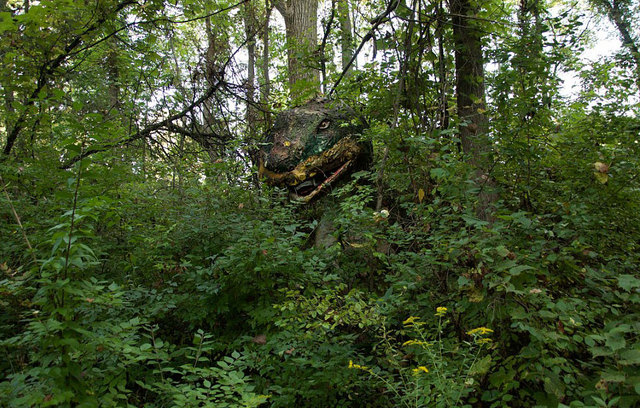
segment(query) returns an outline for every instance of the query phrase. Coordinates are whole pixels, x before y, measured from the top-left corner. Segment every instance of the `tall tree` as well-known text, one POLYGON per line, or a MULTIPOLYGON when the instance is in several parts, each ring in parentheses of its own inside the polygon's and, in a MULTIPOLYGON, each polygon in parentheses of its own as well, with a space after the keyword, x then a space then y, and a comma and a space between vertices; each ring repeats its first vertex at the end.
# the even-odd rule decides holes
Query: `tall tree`
MULTIPOLYGON (((205 18, 205 27, 207 34, 207 49, 205 55, 205 76, 208 84, 213 84, 220 80, 224 69, 225 62, 231 52, 227 33, 216 29, 212 28, 211 17, 205 18)), ((228 131, 226 123, 216 113, 220 111, 218 104, 220 103, 215 95, 211 95, 203 104, 204 116, 206 131, 215 134, 221 135, 221 139, 225 142, 229 139, 228 131)), ((225 154, 222 145, 210 146, 208 152, 212 160, 220 158, 225 154)))
POLYGON ((286 31, 287 53, 289 76, 289 84, 292 90, 299 90, 301 86, 308 85, 311 90, 318 90, 320 83, 320 73, 311 61, 317 47, 317 22, 318 0, 275 0, 274 5, 284 18, 286 31))
POLYGON ((265 0, 265 9, 264 22, 261 35, 262 37, 262 55, 261 68, 262 80, 260 88, 260 102, 264 109, 264 117, 265 127, 269 127, 271 119, 268 107, 268 102, 271 90, 271 82, 269 73, 270 65, 270 54, 269 50, 270 44, 270 26, 269 22, 273 8, 273 6, 269 0, 265 0))
POLYGON ((485 189, 491 179, 487 173, 490 162, 490 147, 488 139, 488 119, 486 115, 485 93, 482 42, 482 30, 474 18, 480 8, 471 0, 451 0, 450 7, 452 16, 453 34, 455 50, 457 111, 459 120, 459 131, 463 152, 468 156, 470 164, 476 168, 477 181, 481 186, 477 211, 479 217, 486 220, 490 218, 489 207, 495 197, 485 189))
POLYGON ((591 0, 597 7, 604 11, 610 20, 616 27, 622 39, 623 46, 630 52, 630 56, 635 66, 635 80, 639 90, 640 88, 640 48, 636 39, 634 39, 634 34, 631 27, 631 22, 634 18, 632 10, 632 5, 630 0, 591 0))
POLYGON ((255 6, 252 2, 248 2, 243 5, 245 32, 247 40, 247 52, 248 56, 247 67, 246 96, 247 105, 246 112, 246 118, 248 130, 248 135, 251 139, 254 136, 256 124, 257 114, 255 107, 255 94, 256 60, 256 37, 258 33, 258 26, 255 6))
MULTIPOLYGON (((10 131, 11 124, 11 120, 15 112, 14 106, 14 94, 13 90, 9 85, 8 81, 3 78, 0 83, 0 85, 3 89, 4 97, 4 107, 5 109, 2 123, 5 129, 10 131)), ((8 10, 7 4, 7 0, 0 0, 0 12, 10 12, 11 16, 13 13, 8 10)), ((9 48, 3 45, 0 49, 0 58, 3 62, 5 64, 4 56, 9 49, 9 48)))
POLYGON ((336 2, 338 19, 340 27, 340 32, 341 38, 340 42, 341 48, 341 56, 342 70, 347 69, 354 53, 354 49, 351 18, 348 0, 337 0, 336 2))

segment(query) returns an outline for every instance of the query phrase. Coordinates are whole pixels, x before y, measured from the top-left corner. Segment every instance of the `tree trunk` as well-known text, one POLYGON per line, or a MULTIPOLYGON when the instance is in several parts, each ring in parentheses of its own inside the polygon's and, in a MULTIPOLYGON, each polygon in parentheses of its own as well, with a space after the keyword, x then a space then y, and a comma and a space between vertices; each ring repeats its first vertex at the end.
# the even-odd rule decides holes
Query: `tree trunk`
POLYGON ((444 15, 445 11, 443 7, 442 0, 439 0, 437 7, 437 12, 436 35, 438 43, 438 69, 439 91, 439 114, 438 123, 439 129, 444 130, 449 128, 449 118, 450 120, 447 92, 447 84, 448 84, 446 64, 447 63, 444 51, 444 15))
POLYGON ((114 41, 109 41, 109 49, 106 57, 108 89, 108 106, 105 113, 109 114, 113 108, 118 114, 121 106, 120 99, 120 95, 121 91, 120 86, 120 75, 118 63, 118 53, 119 53, 117 45, 114 41))
POLYGON ((244 3, 244 12, 245 34, 247 38, 247 53, 248 53, 246 90, 247 94, 246 98, 247 102, 246 111, 247 131, 247 135, 250 140, 254 140, 257 116, 255 106, 255 77, 256 55, 256 42, 255 38, 257 34, 257 26, 256 15, 254 5, 250 2, 244 3))
POLYGON ((299 91, 301 87, 317 92, 320 84, 320 78, 319 71, 312 61, 317 47, 317 18, 318 0, 279 0, 273 3, 285 20, 287 52, 290 88, 295 91, 299 91))
POLYGON ((635 80, 638 88, 640 91, 640 50, 632 35, 631 28, 622 8, 620 7, 619 0, 598 0, 597 3, 601 5, 606 11, 609 18, 617 28, 622 39, 623 46, 624 46, 630 51, 631 57, 635 65, 635 80))
MULTIPOLYGON (((5 112, 3 116, 2 123, 8 136, 12 131, 12 123, 14 119, 15 113, 14 103, 15 101, 14 93, 12 85, 8 82, 0 84, 4 93, 4 98, 5 112)), ((6 0, 0 0, 0 12, 5 12, 9 11, 6 0)), ((4 56, 9 47, 0 49, 0 60, 4 61, 4 56)), ((7 40, 7 44, 10 42, 8 38, 4 38, 7 40)))
MULTIPOLYGON (((225 34, 216 33, 212 28, 210 17, 205 18, 205 26, 207 33, 208 45, 205 56, 205 71, 206 79, 209 85, 216 83, 219 79, 221 72, 220 72, 224 65, 222 61, 230 54, 228 38, 225 34)), ((203 103, 203 112, 206 129, 206 133, 214 133, 222 136, 221 141, 225 141, 228 137, 228 134, 225 123, 215 115, 217 108, 215 105, 217 102, 213 96, 203 103)), ((208 144, 207 151, 212 161, 214 161, 224 156, 224 148, 219 145, 208 144)))
POLYGON ((341 34, 341 55, 342 69, 345 70, 353 57, 354 49, 351 20, 348 0, 337 0, 337 13, 341 34))
POLYGON ((472 166, 476 168, 476 180, 481 190, 478 199, 477 215, 484 220, 490 220, 490 206, 497 198, 486 189, 492 185, 488 172, 491 161, 489 156, 490 148, 488 137, 488 120, 485 114, 485 96, 481 30, 471 17, 477 13, 470 0, 452 0, 450 4, 452 19, 455 53, 457 110, 459 122, 459 133, 463 151, 472 166))
POLYGON ((262 82, 260 89, 261 104, 264 110, 264 116, 265 128, 269 128, 271 125, 271 119, 268 106, 271 88, 270 77, 269 73, 270 63, 269 49, 270 45, 269 37, 270 31, 270 27, 269 23, 273 6, 267 0, 265 6, 265 21, 262 34, 262 43, 263 43, 261 67, 262 75, 262 82))

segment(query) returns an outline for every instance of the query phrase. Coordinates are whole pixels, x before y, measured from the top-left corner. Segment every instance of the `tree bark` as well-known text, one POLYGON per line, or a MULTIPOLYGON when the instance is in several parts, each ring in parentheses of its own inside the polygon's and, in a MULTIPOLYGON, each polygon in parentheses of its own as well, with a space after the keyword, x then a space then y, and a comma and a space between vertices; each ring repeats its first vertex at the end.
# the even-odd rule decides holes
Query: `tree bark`
POLYGON ((459 122, 459 133, 463 152, 468 158, 469 163, 476 169, 476 181, 481 189, 478 198, 477 216, 484 220, 490 220, 490 206, 497 198, 485 188, 491 186, 491 180, 488 174, 488 170, 491 162, 488 135, 488 120, 485 114, 485 96, 482 42, 482 32, 471 17, 477 13, 470 0, 451 0, 450 7, 452 16, 453 34, 455 50, 457 110, 459 122))
POLYGON ((118 63, 118 50, 117 45, 113 39, 109 43, 109 49, 106 57, 108 89, 108 100, 107 115, 114 108, 118 113, 121 105, 120 98, 121 91, 120 84, 120 75, 118 63))
POLYGON ((269 70, 270 66, 270 56, 269 54, 270 40, 269 36, 270 32, 270 27, 269 23, 273 7, 268 0, 266 0, 265 9, 265 22, 263 27, 262 38, 263 47, 262 52, 262 62, 261 66, 262 76, 262 83, 260 87, 261 104, 264 110, 264 116, 265 128, 269 128, 271 125, 271 119, 268 105, 271 89, 269 70))
POLYGON ((352 27, 348 0, 337 0, 337 14, 340 27, 341 37, 340 43, 341 45, 341 61, 343 70, 348 70, 350 62, 354 53, 354 49, 352 27))
POLYGON ((435 31, 438 43, 438 69, 439 91, 439 114, 438 123, 439 129, 443 130, 449 128, 449 118, 450 120, 447 92, 448 79, 447 78, 446 59, 444 51, 444 12, 442 0, 439 0, 437 7, 437 16, 436 29, 435 31))
POLYGON ((286 31, 287 54, 289 75, 289 86, 295 90, 299 87, 299 82, 307 82, 312 90, 319 91, 320 77, 319 71, 312 62, 317 46, 317 20, 318 0, 277 0, 274 5, 284 18, 286 31))
MULTIPOLYGON (((2 83, 0 86, 2 86, 4 92, 4 96, 5 112, 3 120, 5 129, 10 133, 11 122, 13 117, 15 113, 14 104, 15 99, 13 90, 11 86, 7 83, 2 83)), ((7 4, 6 0, 0 0, 0 12, 8 12, 7 4)), ((4 61, 4 56, 7 50, 3 48, 0 51, 0 60, 4 61)))
POLYGON ((244 13, 245 33, 247 40, 247 51, 248 55, 247 70, 246 95, 247 104, 246 108, 247 134, 248 138, 252 140, 255 135, 256 123, 257 116, 255 106, 255 79, 256 57, 256 42, 255 38, 257 33, 257 23, 254 5, 250 2, 244 3, 244 13))
MULTIPOLYGON (((205 56, 205 70, 206 80, 209 85, 215 84, 221 80, 220 75, 222 69, 225 65, 225 61, 230 53, 228 38, 225 33, 214 32, 211 23, 210 17, 205 18, 205 27, 207 36, 208 44, 205 56)), ((217 111, 215 95, 211 94, 210 98, 204 101, 203 106, 205 133, 213 134, 217 134, 223 139, 229 139, 225 124, 215 113, 217 111)), ((224 149, 214 144, 208 144, 207 151, 211 160, 214 161, 224 156, 224 149)))

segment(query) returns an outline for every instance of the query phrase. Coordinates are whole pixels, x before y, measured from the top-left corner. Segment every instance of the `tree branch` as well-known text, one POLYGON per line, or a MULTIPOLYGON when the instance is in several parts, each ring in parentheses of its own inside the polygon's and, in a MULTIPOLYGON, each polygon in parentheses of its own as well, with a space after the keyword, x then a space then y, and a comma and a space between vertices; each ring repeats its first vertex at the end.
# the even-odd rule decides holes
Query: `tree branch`
POLYGON ((49 61, 40 67, 40 72, 37 80, 36 87, 24 105, 24 108, 8 135, 6 144, 3 150, 4 159, 9 155, 20 133, 26 124, 29 108, 34 105, 37 98, 40 93, 47 84, 55 71, 65 62, 75 49, 83 43, 83 37, 99 28, 102 24, 106 22, 109 16, 119 12, 128 6, 137 3, 132 0, 126 0, 118 5, 112 12, 104 15, 98 19, 81 33, 76 36, 67 44, 62 53, 58 55, 55 59, 49 61))
POLYGON ((328 95, 329 97, 333 94, 353 63, 356 59, 365 44, 372 38, 375 31, 380 25, 388 21, 388 17, 397 7, 399 3, 397 0, 391 0, 384 12, 380 14, 371 20, 372 27, 367 33, 361 41, 358 47, 350 60, 343 69, 338 79, 337 79, 328 95))
MULTIPOLYGON (((159 122, 153 124, 117 142, 107 144, 97 147, 90 148, 81 154, 72 158, 60 166, 61 169, 67 169, 77 162, 88 156, 111 149, 111 148, 127 144, 139 139, 148 137, 152 133, 165 128, 170 129, 172 126, 174 130, 177 126, 172 123, 184 117, 195 108, 203 103, 208 99, 221 87, 224 82, 221 80, 209 87, 203 95, 181 111, 159 122)), ((220 76, 224 73, 224 66, 221 71, 220 76)))
POLYGON ((182 20, 173 20, 167 17, 160 17, 155 19, 142 21, 136 21, 128 23, 90 44, 89 44, 70 55, 75 55, 93 47, 105 41, 123 31, 131 27, 157 23, 162 22, 173 24, 183 24, 208 18, 233 9, 251 0, 242 0, 240 2, 204 15, 182 20))
POLYGON ((211 145, 226 146, 227 142, 224 141, 224 137, 218 134, 214 133, 204 133, 197 131, 191 131, 180 126, 170 123, 164 127, 169 131, 189 137, 194 140, 201 144, 206 145, 211 145), (217 139, 217 142, 212 141, 217 139))
POLYGON ((283 17, 287 14, 287 5, 286 0, 273 0, 272 4, 278 11, 283 17))

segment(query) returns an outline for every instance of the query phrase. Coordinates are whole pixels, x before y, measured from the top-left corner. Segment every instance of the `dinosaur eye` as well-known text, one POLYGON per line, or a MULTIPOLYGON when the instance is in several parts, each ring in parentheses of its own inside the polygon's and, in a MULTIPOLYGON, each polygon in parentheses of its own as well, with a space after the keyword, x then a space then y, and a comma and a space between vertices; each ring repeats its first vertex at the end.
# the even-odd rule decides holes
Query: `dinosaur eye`
POLYGON ((328 128, 330 124, 331 123, 329 119, 323 119, 318 126, 319 131, 320 130, 323 130, 328 128))

